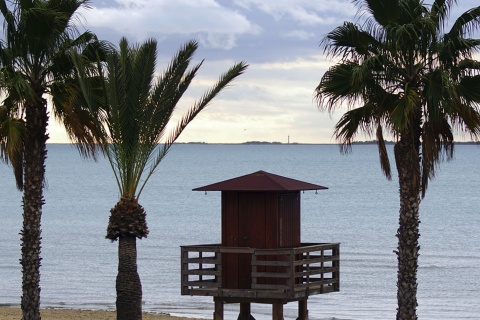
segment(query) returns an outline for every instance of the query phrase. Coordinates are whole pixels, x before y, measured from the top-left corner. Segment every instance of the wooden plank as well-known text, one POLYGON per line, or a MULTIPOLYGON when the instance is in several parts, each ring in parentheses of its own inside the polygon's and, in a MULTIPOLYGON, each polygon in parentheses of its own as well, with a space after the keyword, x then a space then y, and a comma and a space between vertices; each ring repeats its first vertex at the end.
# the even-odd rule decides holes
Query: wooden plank
MULTIPOLYGON (((262 249, 266 248, 265 230, 266 226, 266 192, 238 192, 238 209, 239 213, 238 220, 238 226, 239 230, 238 237, 238 245, 245 247, 262 249)), ((238 288, 248 289, 251 285, 251 274, 252 268, 251 259, 251 254, 245 255, 238 260, 238 288)))
POLYGON ((307 283, 303 284, 299 284, 295 285, 295 290, 304 290, 308 288, 311 289, 317 288, 321 287, 325 285, 332 285, 336 283, 337 281, 337 279, 325 279, 323 280, 314 281, 307 283))
POLYGON ((289 278, 292 276, 288 273, 284 273, 266 272, 252 272, 252 278, 289 278))
MULTIPOLYGON (((291 268, 288 269, 290 276, 288 282, 289 286, 289 290, 292 291, 293 291, 294 287, 294 276, 293 276, 295 269, 291 268)), ((290 265, 294 265, 295 256, 294 255, 290 255, 290 265)))
POLYGON ((264 256, 271 255, 292 255, 293 253, 293 249, 258 249, 256 250, 255 250, 254 254, 258 256, 261 255, 266 255, 264 256))
POLYGON ((222 258, 222 267, 223 269, 222 276, 224 280, 223 285, 224 288, 234 288, 238 287, 238 279, 237 275, 238 271, 238 254, 235 254, 239 245, 238 242, 238 192, 234 191, 226 191, 221 192, 222 202, 222 246, 220 250, 222 258), (228 247, 232 247, 232 249, 228 251, 228 247))
POLYGON ((296 278, 301 277, 315 275, 325 274, 332 273, 338 271, 338 268, 334 267, 310 267, 309 269, 311 270, 307 271, 296 272, 295 275, 296 278))
POLYGON ((279 266, 288 267, 290 266, 290 262, 288 261, 260 261, 256 260, 258 261, 252 261, 252 265, 254 262, 256 266, 279 266))
POLYGON ((322 251, 338 249, 340 244, 338 243, 323 243, 317 244, 307 243, 303 243, 302 242, 301 247, 293 248, 295 254, 306 253, 304 252, 322 251))
POLYGON ((255 249, 254 249, 247 247, 230 247, 232 248, 227 247, 223 247, 218 251, 221 253, 228 253, 247 254, 251 254, 255 252, 255 249))
POLYGON ((194 289, 188 289, 188 293, 187 294, 183 294, 182 292, 182 295, 201 296, 215 296, 213 297, 219 296, 219 290, 216 288, 206 288, 202 289, 196 288, 194 289))
POLYGON ((279 225, 278 216, 278 192, 266 192, 266 206, 265 211, 266 209, 265 219, 267 222, 265 226, 265 230, 264 234, 265 238, 265 249, 279 248, 278 242, 279 238, 279 228, 275 227, 279 225))
POLYGON ((221 274, 221 270, 217 270, 214 268, 209 268, 207 269, 194 269, 184 270, 182 271, 182 275, 203 275, 220 276, 221 274))
POLYGON ((313 264, 317 263, 332 262, 340 260, 338 256, 310 256, 310 257, 309 259, 304 259, 296 260, 295 263, 296 266, 299 265, 313 264), (313 257, 315 258, 310 258, 313 257))
POLYGON ((252 286, 252 289, 285 289, 289 289, 289 286, 287 285, 282 285, 264 284, 258 284, 254 286, 252 286))
POLYGON ((218 288, 219 286, 219 284, 213 280, 204 280, 200 281, 189 281, 184 284, 190 287, 201 287, 214 288, 218 288))
MULTIPOLYGON (((187 282, 188 282, 188 275, 183 274, 181 277, 181 294, 184 295, 188 294, 188 290, 186 289, 189 287, 184 284, 187 282)), ((181 252, 181 267, 182 273, 184 270, 188 270, 188 263, 184 263, 185 258, 188 257, 188 252, 182 249, 181 252)))
POLYGON ((307 297, 313 295, 329 293, 333 292, 337 292, 339 290, 335 290, 334 286, 329 285, 325 285, 325 286, 314 288, 309 288, 308 291, 304 289, 300 290, 296 290, 294 294, 292 295, 297 299, 303 297, 307 297))
POLYGON ((184 259, 183 263, 203 264, 209 264, 216 265, 220 264, 221 260, 219 258, 213 257, 203 257, 201 258, 188 258, 184 259))
POLYGON ((242 290, 228 289, 222 289, 219 296, 227 299, 231 302, 235 300, 255 299, 254 301, 259 301, 256 299, 264 299, 262 300, 271 299, 281 299, 283 300, 288 298, 288 296, 283 289, 279 290, 280 289, 264 290, 256 290, 246 289, 242 290))
POLYGON ((287 248, 298 247, 300 244, 300 200, 299 191, 295 191, 287 193, 280 193, 279 198, 280 203, 278 213, 280 221, 279 226, 279 247, 283 248, 287 248))
POLYGON ((220 244, 210 244, 206 245, 195 245, 185 246, 181 246, 182 251, 185 251, 193 253, 204 252, 213 252, 211 253, 219 252, 219 250, 221 246, 220 244))

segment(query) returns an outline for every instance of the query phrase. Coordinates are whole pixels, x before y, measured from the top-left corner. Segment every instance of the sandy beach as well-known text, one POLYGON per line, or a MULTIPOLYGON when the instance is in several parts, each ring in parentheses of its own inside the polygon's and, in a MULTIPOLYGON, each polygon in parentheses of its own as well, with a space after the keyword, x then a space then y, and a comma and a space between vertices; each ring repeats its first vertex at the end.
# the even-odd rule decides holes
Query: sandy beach
MULTIPOLYGON (((116 320, 116 315, 115 311, 100 311, 78 310, 52 309, 42 309, 41 314, 42 320, 116 320)), ((21 320, 21 308, 4 307, 0 307, 0 320, 21 320)), ((143 320, 195 320, 191 318, 172 317, 166 314, 156 314, 144 313, 143 320)))

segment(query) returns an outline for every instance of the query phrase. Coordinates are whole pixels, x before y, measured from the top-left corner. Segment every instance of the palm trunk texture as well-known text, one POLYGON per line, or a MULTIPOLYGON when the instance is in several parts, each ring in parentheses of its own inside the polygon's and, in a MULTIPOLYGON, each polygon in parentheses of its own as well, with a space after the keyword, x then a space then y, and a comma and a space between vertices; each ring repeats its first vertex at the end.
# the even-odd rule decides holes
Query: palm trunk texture
POLYGON ((112 210, 108 225, 106 238, 114 241, 118 239, 119 243, 118 248, 118 272, 116 281, 117 301, 116 299, 117 316, 117 320, 142 320, 142 288, 139 276, 137 270, 137 258, 136 239, 146 237, 148 233, 148 228, 146 224, 146 215, 142 206, 138 204, 137 199, 122 197, 112 210))
POLYGON ((41 98, 41 102, 33 106, 26 108, 26 124, 28 132, 24 150, 24 183, 23 206, 23 228, 21 232, 21 244, 22 286, 21 308, 22 310, 22 320, 40 320, 40 273, 41 259, 40 255, 41 247, 41 223, 42 207, 44 203, 43 192, 43 185, 45 173, 45 160, 47 155, 46 144, 48 137, 46 133, 48 118, 46 105, 46 101, 41 98))
POLYGON ((400 208, 399 227, 397 231, 398 244, 398 248, 396 252, 398 260, 397 289, 397 298, 398 304, 396 320, 418 320, 416 312, 417 304, 417 274, 419 251, 419 206, 420 202, 419 191, 419 182, 414 176, 415 170, 420 170, 418 161, 415 161, 410 155, 411 150, 415 147, 401 140, 394 147, 395 159, 399 178, 400 208))
POLYGON ((137 261, 136 240, 136 236, 121 236, 119 239, 118 256, 119 262, 116 283, 117 298, 116 302, 117 314, 117 320, 142 320, 142 288, 140 279, 137 270, 137 261))

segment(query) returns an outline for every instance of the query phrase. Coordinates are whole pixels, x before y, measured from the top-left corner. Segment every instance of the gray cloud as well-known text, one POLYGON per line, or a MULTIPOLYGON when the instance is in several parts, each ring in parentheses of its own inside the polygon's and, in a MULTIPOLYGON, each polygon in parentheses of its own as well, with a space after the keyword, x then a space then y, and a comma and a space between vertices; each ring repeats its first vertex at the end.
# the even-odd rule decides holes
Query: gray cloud
MULTIPOLYGON (((140 42, 149 37, 157 38, 159 45, 159 69, 165 68, 170 59, 182 44, 191 39, 196 39, 201 43, 196 57, 198 62, 205 57, 205 62, 180 105, 176 118, 217 79, 218 75, 226 70, 236 61, 245 60, 251 65, 246 73, 241 77, 192 122, 180 138, 180 141, 240 142, 252 140, 285 142, 289 134, 295 142, 332 142, 333 127, 344 110, 339 110, 332 115, 318 111, 313 96, 313 92, 325 70, 336 62, 328 60, 318 46, 323 36, 345 21, 355 19, 356 10, 350 0, 216 0, 105 0, 92 2, 92 9, 83 13, 85 25, 100 37, 116 44, 121 36, 126 36, 132 42, 140 42)), ((456 17, 462 12, 477 5, 478 0, 463 0, 452 13, 452 17, 456 17)))
POLYGON ((198 36, 205 46, 216 48, 230 49, 236 46, 235 38, 240 34, 255 35, 261 31, 259 27, 250 21, 243 15, 220 5, 212 0, 199 0, 195 1, 181 0, 174 1, 164 0, 116 0, 108 7, 104 1, 100 6, 94 6, 83 14, 87 21, 90 28, 110 29, 116 33, 133 36, 138 42, 150 37, 158 37, 163 40, 165 37, 184 36, 192 37, 194 35, 198 36))

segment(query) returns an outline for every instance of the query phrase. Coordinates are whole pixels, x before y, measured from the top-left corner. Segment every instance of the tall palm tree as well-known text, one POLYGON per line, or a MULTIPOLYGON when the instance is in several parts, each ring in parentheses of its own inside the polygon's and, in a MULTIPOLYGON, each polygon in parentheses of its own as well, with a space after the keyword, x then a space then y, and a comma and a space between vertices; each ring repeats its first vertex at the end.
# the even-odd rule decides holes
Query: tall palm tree
POLYGON ((331 112, 345 104, 349 108, 335 126, 335 136, 341 143, 343 151, 348 151, 357 134, 363 132, 376 137, 379 151, 381 167, 387 178, 391 179, 391 170, 384 139, 384 132, 392 135, 396 140, 394 154, 399 180, 400 208, 397 255, 398 261, 397 286, 397 319, 417 319, 417 273, 419 250, 419 204, 424 196, 430 179, 434 177, 436 168, 442 159, 452 159, 455 130, 467 132, 474 138, 478 138, 480 133, 480 62, 474 59, 474 53, 480 50, 480 40, 469 38, 480 25, 480 6, 464 12, 447 30, 448 16, 456 0, 437 0, 429 7, 419 0, 356 0, 359 10, 359 19, 358 23, 346 22, 327 34, 321 44, 326 52, 338 61, 323 76, 315 91, 319 108, 331 112))
POLYGON ((105 128, 106 138, 104 150, 114 172, 120 193, 120 201, 112 208, 107 231, 107 239, 118 240, 118 272, 116 282, 117 300, 116 298, 117 319, 128 320, 142 319, 142 288, 137 269, 136 239, 146 237, 148 233, 145 211, 138 201, 144 187, 172 145, 189 123, 233 80, 244 72, 247 66, 244 62, 235 64, 188 110, 172 130, 167 127, 179 101, 196 75, 203 62, 201 62, 189 69, 190 62, 198 46, 194 40, 185 44, 174 57, 168 67, 160 76, 156 77, 157 41, 149 40, 141 45, 130 45, 124 37, 120 42, 119 50, 107 56, 105 65, 99 63, 99 74, 104 75, 102 97, 96 102, 101 104, 100 117, 101 127, 105 128))
POLYGON ((74 24, 78 9, 87 6, 87 0, 34 0, 10 1, 0 0, 0 10, 4 20, 4 37, 0 44, 0 88, 3 101, 0 111, 0 138, 1 160, 12 165, 15 175, 18 189, 23 190, 23 227, 21 233, 22 296, 21 303, 23 319, 40 319, 40 275, 41 225, 42 207, 44 203, 43 192, 45 172, 45 160, 47 156, 46 143, 48 139, 47 128, 49 117, 47 110, 47 94, 52 98, 53 113, 63 124, 83 155, 94 155, 97 130, 94 122, 86 108, 85 100, 78 84, 78 69, 73 61, 90 61, 96 61, 103 55, 98 53, 107 47, 90 32, 79 33, 74 24))

